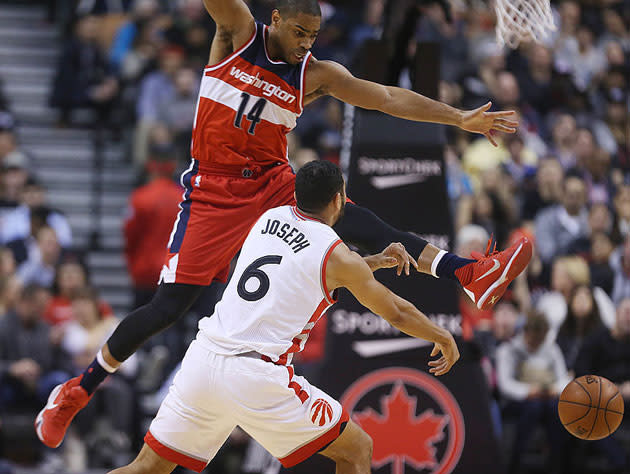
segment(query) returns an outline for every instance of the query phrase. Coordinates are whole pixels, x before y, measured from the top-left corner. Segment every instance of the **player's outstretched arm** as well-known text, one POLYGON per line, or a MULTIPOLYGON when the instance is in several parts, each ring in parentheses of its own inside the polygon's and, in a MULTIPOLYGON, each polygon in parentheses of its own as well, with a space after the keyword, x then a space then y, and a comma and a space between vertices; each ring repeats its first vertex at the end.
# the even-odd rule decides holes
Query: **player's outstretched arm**
POLYGON ((204 6, 217 25, 221 27, 231 27, 246 26, 249 24, 253 25, 254 19, 246 3, 242 0, 203 0, 204 6))
POLYGON ((357 253, 350 251, 345 244, 340 244, 333 250, 326 267, 326 282, 328 288, 346 287, 357 299, 360 303, 406 334, 433 342, 435 346, 431 356, 437 355, 441 351, 442 357, 428 363, 431 367, 430 371, 436 375, 442 375, 448 372, 459 357, 457 346, 451 334, 431 321, 411 303, 396 295, 374 278, 369 266, 357 253))
POLYGON ((306 93, 316 95, 330 95, 352 105, 372 110, 378 110, 390 115, 410 120, 445 124, 456 126, 468 131, 485 135, 492 144, 497 146, 492 134, 496 132, 514 133, 518 125, 513 111, 488 112, 492 104, 489 102, 483 106, 471 111, 463 111, 403 88, 384 85, 354 77, 344 66, 332 61, 317 61, 313 60, 307 71, 306 84, 306 93))

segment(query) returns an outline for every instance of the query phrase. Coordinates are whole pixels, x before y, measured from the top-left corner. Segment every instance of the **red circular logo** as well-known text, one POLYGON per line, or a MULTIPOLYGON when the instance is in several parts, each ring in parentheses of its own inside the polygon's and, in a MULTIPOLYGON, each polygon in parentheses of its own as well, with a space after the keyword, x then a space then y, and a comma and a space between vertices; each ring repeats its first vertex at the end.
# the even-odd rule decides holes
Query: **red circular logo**
POLYGON ((416 469, 430 469, 433 474, 448 474, 455 468, 461 456, 464 444, 465 432, 463 416, 457 402, 448 389, 433 376, 413 369, 403 368, 388 368, 373 371, 356 380, 341 397, 340 403, 352 415, 352 419, 364 429, 372 438, 374 443, 373 466, 379 468, 388 463, 392 463, 392 474, 403 474, 405 463, 416 469), (378 407, 365 406, 355 411, 356 406, 374 391, 381 392, 378 407), (410 394, 408 388, 420 392, 432 400, 432 408, 417 407, 418 397, 410 394), (446 444, 439 454, 435 445, 439 442, 442 446, 446 436, 446 444), (381 394, 388 386, 392 386, 388 394, 381 394))
POLYGON ((331 405, 327 401, 320 398, 315 400, 311 408, 311 420, 314 424, 319 426, 323 426, 332 420, 333 412, 331 405))

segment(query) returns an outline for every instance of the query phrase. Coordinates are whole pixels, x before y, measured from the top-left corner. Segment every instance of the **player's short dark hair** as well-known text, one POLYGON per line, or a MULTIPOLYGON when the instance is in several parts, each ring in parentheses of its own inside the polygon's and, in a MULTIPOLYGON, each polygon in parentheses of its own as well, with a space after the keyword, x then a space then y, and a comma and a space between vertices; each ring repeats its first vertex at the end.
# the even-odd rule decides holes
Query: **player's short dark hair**
POLYGON ((320 212, 326 207, 337 193, 342 192, 344 183, 343 177, 341 171, 338 166, 328 161, 322 160, 318 160, 307 163, 299 170, 296 176, 295 187, 297 206, 302 210, 308 212, 320 212))
POLYGON ((301 13, 321 17, 321 11, 318 0, 276 0, 276 9, 280 12, 281 16, 289 18, 301 13))

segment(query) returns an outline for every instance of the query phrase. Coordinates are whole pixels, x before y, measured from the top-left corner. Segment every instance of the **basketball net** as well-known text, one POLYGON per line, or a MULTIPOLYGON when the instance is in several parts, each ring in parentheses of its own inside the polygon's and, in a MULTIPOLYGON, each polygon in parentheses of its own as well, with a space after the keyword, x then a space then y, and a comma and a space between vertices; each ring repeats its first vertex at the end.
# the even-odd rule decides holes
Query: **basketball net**
POLYGON ((507 44, 510 48, 516 48, 521 41, 528 40, 540 42, 547 38, 552 31, 556 30, 556 26, 554 25, 553 16, 550 4, 550 0, 495 0, 495 8, 497 17, 496 34, 498 43, 501 45, 507 44))

